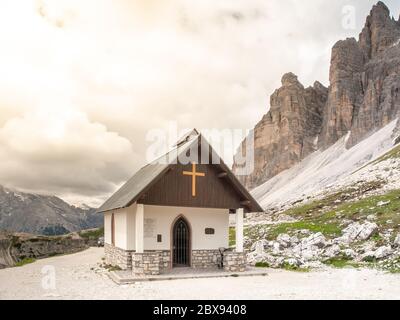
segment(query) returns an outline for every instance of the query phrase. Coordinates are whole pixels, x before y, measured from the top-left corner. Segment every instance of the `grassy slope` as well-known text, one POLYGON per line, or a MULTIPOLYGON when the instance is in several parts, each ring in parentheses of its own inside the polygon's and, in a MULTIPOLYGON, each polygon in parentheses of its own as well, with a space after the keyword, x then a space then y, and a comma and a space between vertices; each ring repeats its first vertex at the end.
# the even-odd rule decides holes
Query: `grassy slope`
MULTIPOLYGON (((360 188, 352 188, 330 195, 323 199, 288 210, 283 213, 299 220, 299 221, 291 223, 283 223, 275 225, 258 225, 249 227, 245 229, 245 234, 252 239, 256 239, 263 238, 271 240, 275 239, 281 233, 290 233, 304 229, 314 232, 321 232, 328 238, 333 238, 340 236, 344 227, 343 219, 364 222, 369 215, 375 215, 380 234, 392 228, 392 234, 394 235, 400 232, 400 190, 394 190, 382 195, 366 197, 360 197, 365 190, 369 190, 377 188, 380 182, 363 184, 360 188), (352 200, 356 197, 357 200, 352 200)), ((339 267, 350 266, 357 267, 357 264, 346 257, 338 257, 325 262, 334 267, 339 267)), ((377 245, 381 245, 382 237, 378 234, 371 239, 377 242, 377 245)), ((391 269, 386 269, 392 272, 399 272, 400 270, 395 268, 391 269)))
MULTIPOLYGON (((341 225, 344 219, 357 221, 366 219, 370 215, 376 215, 376 221, 381 231, 388 229, 393 229, 400 232, 400 190, 391 191, 383 195, 367 197, 363 199, 352 201, 342 200, 352 193, 350 189, 337 193, 326 198, 298 207, 288 210, 283 213, 301 221, 289 223, 284 223, 268 227, 266 234, 267 239, 275 239, 279 234, 297 230, 307 229, 313 232, 321 232, 328 238, 339 236, 342 230, 341 225), (385 204, 379 206, 378 203, 385 204)), ((246 229, 249 234, 266 226, 254 226, 246 229)))

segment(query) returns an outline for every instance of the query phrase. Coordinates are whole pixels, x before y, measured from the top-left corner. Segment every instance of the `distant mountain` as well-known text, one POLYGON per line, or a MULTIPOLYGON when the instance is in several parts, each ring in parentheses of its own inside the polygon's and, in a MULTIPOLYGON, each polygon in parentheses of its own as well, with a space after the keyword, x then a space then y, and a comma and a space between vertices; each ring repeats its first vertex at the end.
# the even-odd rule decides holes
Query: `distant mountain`
POLYGON ((70 205, 61 199, 55 196, 48 196, 21 192, 0 186, 0 230, 16 232, 23 232, 35 234, 52 235, 60 235, 85 229, 96 228, 103 225, 103 215, 95 213, 96 209, 88 207, 77 207, 70 205))
MULTIPOLYGON (((384 2, 378 2, 372 9, 358 40, 351 38, 337 42, 332 49, 330 72, 330 84, 327 89, 317 81, 312 87, 304 88, 295 74, 289 73, 282 77, 282 87, 274 92, 271 97, 270 110, 254 128, 255 169, 249 176, 239 176, 239 178, 249 189, 253 189, 265 183, 285 171, 292 168, 309 157, 330 148, 346 137, 344 150, 349 150, 378 130, 400 117, 400 21, 393 18, 384 2)), ((240 162, 237 160, 233 168, 236 172, 240 167, 240 162)), ((242 150, 246 150, 247 140, 242 142, 242 150)), ((240 160, 239 154, 235 157, 240 160)))

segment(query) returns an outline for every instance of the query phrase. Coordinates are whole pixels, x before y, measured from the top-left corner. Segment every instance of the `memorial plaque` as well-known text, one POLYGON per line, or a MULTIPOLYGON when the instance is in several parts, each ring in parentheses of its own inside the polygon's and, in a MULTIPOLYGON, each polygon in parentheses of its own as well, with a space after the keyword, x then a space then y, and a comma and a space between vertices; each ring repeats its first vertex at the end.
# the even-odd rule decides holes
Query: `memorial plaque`
POLYGON ((147 238, 151 238, 155 237, 155 231, 156 219, 144 219, 144 237, 147 238))

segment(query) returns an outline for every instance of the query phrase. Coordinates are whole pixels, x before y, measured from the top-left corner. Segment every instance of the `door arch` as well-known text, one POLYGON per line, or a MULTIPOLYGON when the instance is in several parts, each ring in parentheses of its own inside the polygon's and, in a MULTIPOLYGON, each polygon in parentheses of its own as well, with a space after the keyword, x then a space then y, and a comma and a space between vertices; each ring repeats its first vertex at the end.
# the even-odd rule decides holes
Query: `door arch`
POLYGON ((187 220, 183 216, 179 216, 174 222, 172 228, 172 267, 190 267, 191 263, 191 229, 189 224, 187 220))

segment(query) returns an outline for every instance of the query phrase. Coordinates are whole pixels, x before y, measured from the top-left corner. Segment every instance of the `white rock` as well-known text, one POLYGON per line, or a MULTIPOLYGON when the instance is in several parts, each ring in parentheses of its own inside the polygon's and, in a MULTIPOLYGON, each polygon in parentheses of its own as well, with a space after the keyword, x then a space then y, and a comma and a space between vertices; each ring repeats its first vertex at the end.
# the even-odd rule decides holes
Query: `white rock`
POLYGON ((341 250, 339 246, 340 245, 335 244, 333 245, 328 247, 324 250, 323 255, 326 257, 330 258, 335 257, 340 254, 341 250))
POLYGON ((394 241, 394 245, 396 246, 400 246, 400 232, 396 237, 394 241))
POLYGON ((287 248, 291 246, 291 237, 287 234, 281 234, 277 237, 277 241, 282 247, 287 248))
POLYGON ((282 249, 283 249, 281 244, 278 242, 274 242, 272 249, 272 253, 276 255, 279 255, 281 253, 282 249))
POLYGON ((377 203, 377 206, 380 207, 385 206, 389 204, 390 204, 391 201, 389 199, 388 201, 384 202, 386 201, 381 201, 377 203))
POLYGON ((378 227, 376 223, 373 223, 368 221, 362 224, 361 224, 357 222, 351 224, 343 230, 343 235, 335 240, 335 242, 340 243, 350 243, 357 240, 366 240, 368 239, 377 231, 378 227))
POLYGON ((252 265, 253 265, 259 262, 267 262, 267 263, 272 265, 275 261, 275 259, 271 256, 265 253, 260 254, 254 251, 254 252, 249 253, 247 256, 247 262, 252 265))
POLYGON ((263 239, 258 241, 257 241, 253 243, 251 247, 251 251, 256 251, 260 253, 263 253, 264 251, 268 246, 268 241, 263 239))
POLYGON ((300 241, 298 237, 296 236, 292 236, 290 240, 292 245, 295 245, 299 243, 300 241))
POLYGON ((367 218, 368 221, 374 221, 378 218, 374 215, 368 215, 367 218))
POLYGON ((300 260, 293 258, 288 258, 290 259, 286 259, 284 262, 289 265, 294 267, 298 267, 302 264, 300 260))
POLYGON ((354 259, 354 257, 355 259, 357 255, 356 252, 352 249, 346 249, 342 251, 344 252, 343 253, 346 257, 354 259))
POLYGON ((292 251, 292 255, 297 258, 305 261, 314 260, 318 260, 322 252, 323 251, 316 246, 311 245, 305 246, 301 243, 294 247, 292 251))
POLYGON ((392 254, 393 252, 392 248, 389 246, 383 246, 381 247, 380 247, 374 252, 374 256, 376 259, 380 259, 385 258, 392 254))
POLYGON ((320 233, 313 234, 308 237, 303 239, 301 242, 302 246, 304 247, 308 247, 315 246, 319 248, 323 248, 326 244, 326 239, 323 234, 319 232, 320 233))
POLYGON ((376 223, 365 222, 365 223, 361 225, 361 229, 357 237, 358 240, 366 240, 368 239, 377 231, 378 227, 376 223))

